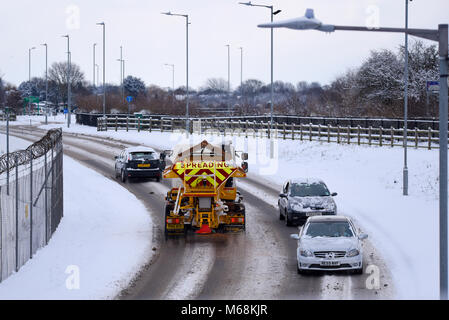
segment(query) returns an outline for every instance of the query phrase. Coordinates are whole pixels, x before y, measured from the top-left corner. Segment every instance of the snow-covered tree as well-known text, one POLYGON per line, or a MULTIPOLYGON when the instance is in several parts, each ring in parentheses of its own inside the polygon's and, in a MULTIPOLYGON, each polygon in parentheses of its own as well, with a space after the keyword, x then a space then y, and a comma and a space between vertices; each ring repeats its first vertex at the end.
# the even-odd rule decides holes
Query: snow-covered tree
POLYGON ((124 84, 125 93, 134 97, 138 97, 140 95, 144 95, 146 90, 146 87, 144 82, 140 79, 136 77, 130 76, 129 76, 124 79, 123 86, 124 84))

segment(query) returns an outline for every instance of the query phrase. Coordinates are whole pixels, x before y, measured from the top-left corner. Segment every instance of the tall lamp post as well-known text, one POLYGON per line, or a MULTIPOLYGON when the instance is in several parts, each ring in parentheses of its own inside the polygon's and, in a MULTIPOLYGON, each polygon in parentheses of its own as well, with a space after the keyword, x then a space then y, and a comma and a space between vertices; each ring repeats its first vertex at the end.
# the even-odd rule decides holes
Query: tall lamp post
POLYGON ((163 12, 162 14, 170 16, 177 16, 184 17, 186 20, 186 130, 189 134, 190 130, 189 115, 189 16, 185 14, 179 14, 173 13, 169 12, 163 12))
MULTIPOLYGON (((274 109, 273 100, 274 96, 273 75, 273 27, 271 30, 271 79, 270 100, 270 125, 269 136, 271 136, 271 132, 273 129, 273 115, 274 109)), ((250 1, 248 2, 239 2, 239 4, 248 6, 257 7, 261 7, 270 9, 271 13, 271 22, 273 22, 274 15, 280 14, 281 10, 278 10, 274 11, 274 7, 271 5, 266 5, 254 4, 250 1)), ((273 157, 273 146, 271 143, 271 157, 273 157)))
POLYGON ((404 157, 403 178, 403 194, 404 196, 408 195, 408 170, 407 159, 408 137, 408 4, 410 0, 405 0, 405 55, 404 78, 404 129, 403 136, 404 134, 403 141, 404 157))
POLYGON ((48 47, 47 43, 45 43, 40 45, 45 46, 45 78, 46 82, 45 95, 45 124, 48 124, 48 47))
POLYGON ((429 40, 436 41, 439 43, 439 61, 440 81, 439 104, 439 210, 439 231, 440 237, 439 241, 440 275, 440 299, 447 300, 448 296, 448 193, 448 59, 448 24, 442 24, 438 25, 438 29, 416 29, 404 28, 372 28, 356 26, 345 26, 327 25, 322 23, 316 19, 312 9, 307 9, 306 14, 304 17, 271 23, 260 24, 259 27, 264 28, 285 28, 297 30, 316 30, 326 32, 333 32, 338 30, 347 31, 380 32, 404 33, 429 40))
POLYGON ((103 22, 99 23, 97 23, 97 25, 101 25, 103 28, 103 118, 107 117, 106 116, 106 96, 105 77, 105 23, 103 22))
POLYGON ((28 115, 32 114, 31 113, 31 101, 30 103, 31 97, 31 93, 32 95, 31 88, 31 51, 37 48, 33 47, 30 47, 32 48, 29 48, 29 83, 30 87, 28 103, 28 115))
POLYGON ((70 37, 69 35, 65 35, 61 37, 63 37, 67 38, 67 65, 68 63, 67 70, 67 94, 68 92, 67 101, 68 116, 67 119, 67 126, 69 129, 71 122, 71 63, 70 42, 70 37))

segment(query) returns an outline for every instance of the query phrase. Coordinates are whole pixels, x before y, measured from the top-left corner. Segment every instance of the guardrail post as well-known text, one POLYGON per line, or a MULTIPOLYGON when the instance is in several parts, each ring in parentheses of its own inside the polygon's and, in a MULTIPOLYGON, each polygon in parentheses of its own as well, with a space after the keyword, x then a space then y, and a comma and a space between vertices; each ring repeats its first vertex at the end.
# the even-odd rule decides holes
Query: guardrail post
POLYGON ((291 126, 291 139, 294 140, 295 140, 295 123, 292 123, 291 126))
POLYGON ((171 132, 174 132, 174 120, 172 116, 171 121, 171 132))
POLYGON ((331 127, 329 123, 327 126, 327 142, 330 143, 331 141, 331 127))
POLYGON ((138 132, 140 132, 141 127, 140 129, 141 124, 140 126, 141 119, 139 116, 138 121, 138 132))
POLYGON ((253 137, 256 138, 256 129, 258 134, 258 132, 256 122, 254 119, 253 124, 254 132, 253 133, 253 137))
POLYGON ((127 114, 126 121, 126 130, 128 133, 129 129, 129 117, 127 114))
POLYGON ((300 125, 300 140, 303 141, 303 131, 302 126, 303 126, 301 122, 300 125))
POLYGON ((163 120, 161 116, 160 121, 160 128, 161 134, 164 130, 163 125, 163 120))
POLYGON ((318 141, 322 140, 321 139, 321 124, 318 124, 318 141))
POLYGON ((149 131, 151 134, 152 130, 152 117, 150 117, 149 120, 149 131))
POLYGON ((286 138, 286 124, 284 121, 283 126, 283 140, 287 139, 286 138))
POLYGON ((114 117, 116 118, 115 121, 115 130, 117 133, 118 127, 118 116, 114 117))

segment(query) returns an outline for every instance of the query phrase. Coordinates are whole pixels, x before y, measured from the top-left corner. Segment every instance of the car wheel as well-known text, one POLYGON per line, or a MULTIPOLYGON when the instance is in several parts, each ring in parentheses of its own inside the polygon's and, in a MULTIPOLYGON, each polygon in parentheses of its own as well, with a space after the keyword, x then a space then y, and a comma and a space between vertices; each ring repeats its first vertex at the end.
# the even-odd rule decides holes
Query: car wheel
POLYGON ((116 179, 119 178, 119 175, 117 171, 117 167, 115 165, 115 177, 116 179))
POLYGON ((288 214, 289 213, 285 212, 285 225, 288 227, 290 227, 292 224, 288 216, 288 214))
POLYGON ((124 184, 126 182, 126 178, 127 179, 125 170, 122 170, 121 173, 121 180, 124 184))
POLYGON ((160 176, 159 178, 158 176, 156 179, 157 182, 160 182, 161 180, 160 176))

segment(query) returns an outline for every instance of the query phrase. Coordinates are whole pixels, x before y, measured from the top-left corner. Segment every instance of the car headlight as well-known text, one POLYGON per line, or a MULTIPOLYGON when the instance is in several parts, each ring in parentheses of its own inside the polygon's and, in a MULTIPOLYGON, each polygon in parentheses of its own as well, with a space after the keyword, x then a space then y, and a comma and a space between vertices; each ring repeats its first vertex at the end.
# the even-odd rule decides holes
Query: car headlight
POLYGON ((310 250, 304 249, 306 250, 300 250, 300 255, 305 257, 309 257, 313 256, 313 254, 310 250))
POLYGON ((292 202, 291 201, 290 206, 293 211, 302 211, 303 207, 301 203, 299 202, 292 202))
POLYGON ((349 257, 354 257, 359 255, 360 253, 358 249, 353 249, 349 251, 348 252, 346 256, 349 257))

